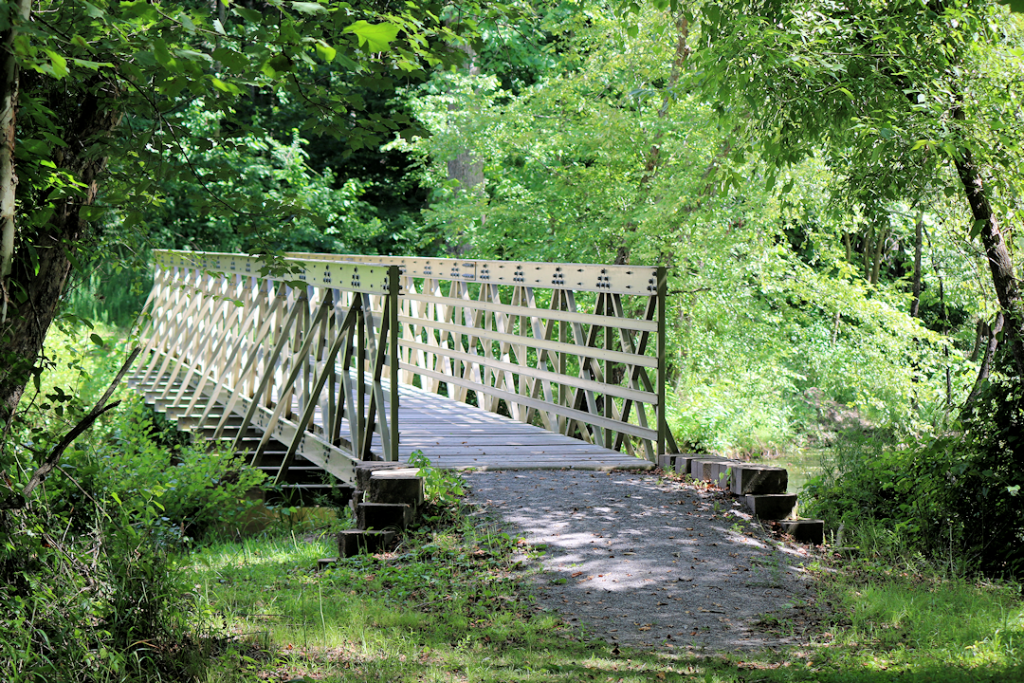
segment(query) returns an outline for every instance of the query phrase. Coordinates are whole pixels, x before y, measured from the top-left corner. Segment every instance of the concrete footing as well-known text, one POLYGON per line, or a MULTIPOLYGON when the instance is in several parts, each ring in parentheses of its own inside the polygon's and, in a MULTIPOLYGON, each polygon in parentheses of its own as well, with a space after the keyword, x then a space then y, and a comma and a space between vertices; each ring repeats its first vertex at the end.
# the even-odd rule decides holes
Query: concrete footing
POLYGON ((744 502, 754 515, 761 519, 768 520, 781 520, 794 517, 796 513, 797 499, 797 494, 749 494, 744 496, 744 502))
POLYGON ((689 474, 694 480, 710 482, 715 486, 742 498, 748 509, 758 518, 768 521, 778 521, 785 532, 791 535, 799 542, 821 544, 825 538, 822 520, 796 520, 797 495, 786 493, 788 486, 788 472, 785 468, 756 463, 745 462, 711 455, 691 454, 663 454, 658 456, 658 465, 665 471, 673 470, 679 474, 689 474))
POLYGON ((777 494, 786 493, 788 485, 788 472, 784 468, 744 463, 733 468, 731 482, 731 491, 736 495, 759 494, 777 494))
POLYGON ((356 518, 357 528, 340 532, 337 536, 339 558, 327 558, 319 560, 318 566, 323 569, 341 558, 351 557, 361 553, 383 552, 393 543, 397 531, 405 530, 414 520, 416 512, 424 503, 424 482, 417 469, 403 467, 397 463, 367 462, 356 468, 356 489, 351 502, 356 518), (364 498, 372 502, 363 502, 364 498))
POLYGON ((405 504, 417 509, 424 503, 424 480, 415 474, 399 474, 395 472, 377 472, 369 481, 367 496, 370 502, 380 504, 405 504))
POLYGON ((792 536, 798 542, 820 545, 824 542, 824 526, 822 520, 780 520, 779 523, 783 531, 792 536))
POLYGON ((404 530, 413 520, 413 508, 407 504, 361 503, 357 509, 356 521, 358 529, 369 530, 397 529, 404 530))
POLYGON ((339 557, 345 558, 364 553, 372 553, 384 550, 395 538, 394 530, 370 531, 359 529, 341 531, 337 536, 339 557))

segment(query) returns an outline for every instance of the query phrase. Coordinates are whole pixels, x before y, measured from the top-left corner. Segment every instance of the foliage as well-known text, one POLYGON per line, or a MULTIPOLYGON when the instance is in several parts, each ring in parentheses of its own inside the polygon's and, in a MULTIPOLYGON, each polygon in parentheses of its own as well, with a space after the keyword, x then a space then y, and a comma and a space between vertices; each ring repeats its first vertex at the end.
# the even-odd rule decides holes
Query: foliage
POLYGON ((129 516, 144 511, 139 506, 152 504, 160 509, 168 540, 184 543, 217 526, 231 526, 239 522, 254 503, 250 492, 258 489, 264 478, 263 472, 249 467, 225 447, 214 447, 203 441, 193 442, 155 414, 138 398, 127 399, 128 405, 118 421, 96 431, 92 438, 87 461, 81 465, 95 473, 86 481, 94 488, 119 497, 129 516))
POLYGON ((1020 540, 1024 539, 1024 498, 1020 495, 1024 480, 1020 472, 1022 420, 1024 416, 1020 385, 1009 381, 991 384, 972 413, 963 418, 960 431, 916 444, 896 444, 869 434, 847 435, 838 444, 836 456, 823 476, 807 485, 806 495, 812 500, 806 514, 822 516, 834 530, 842 525, 853 530, 876 526, 899 536, 910 550, 959 572, 982 572, 991 576, 1018 577, 1024 575, 1024 557, 1020 540))
POLYGON ((463 480, 456 472, 434 468, 431 462, 421 451, 414 451, 410 456, 407 462, 408 466, 418 468, 418 475, 424 478, 425 497, 428 503, 439 507, 457 505, 465 492, 463 480))
POLYGON ((69 534, 53 527, 62 520, 45 502, 24 516, 0 554, 0 625, 5 636, 0 645, 0 677, 12 683, 26 683, 44 680, 59 683, 102 683, 119 681, 185 680, 202 672, 208 652, 195 629, 194 602, 175 561, 157 539, 160 534, 159 510, 151 500, 143 517, 134 510, 130 516, 115 501, 92 500, 81 514, 92 519, 88 534, 69 534))
POLYGON ((308 165, 307 142, 293 129, 289 143, 281 143, 271 134, 252 131, 222 139, 227 113, 209 111, 205 101, 200 99, 189 104, 184 122, 190 138, 182 143, 182 152, 189 157, 196 177, 175 180, 160 187, 160 205, 147 213, 152 243, 165 247, 238 252, 253 252, 261 245, 273 244, 279 251, 308 251, 330 253, 364 253, 382 228, 373 208, 358 198, 364 190, 355 179, 338 184, 330 167, 317 174, 308 165), (238 204, 265 207, 262 212, 238 211, 227 205, 209 204, 207 192, 216 197, 229 197, 238 204))
MULTIPOLYGON (((43 485, 27 511, 0 513, 0 530, 6 539, 0 551, 0 619, 14 636, 0 644, 0 678, 13 681, 102 681, 184 679, 204 669, 208 643, 196 629, 194 597, 177 569, 178 553, 186 541, 217 525, 233 523, 253 503, 246 496, 264 475, 233 462, 229 454, 177 437, 169 424, 159 425, 140 399, 129 394, 121 411, 108 413, 66 452, 58 473, 43 485)), ((23 463, 50 445, 86 412, 86 405, 106 389, 124 346, 109 340, 109 330, 73 328, 51 334, 46 373, 41 374, 39 391, 25 395, 25 404, 6 447, 8 459, 23 463)), ((11 477, 27 477, 32 472, 22 468, 11 477)))
POLYGON ((76 318, 122 329, 130 328, 136 321, 145 302, 153 281, 148 269, 134 269, 138 259, 131 258, 126 265, 121 259, 112 262, 111 256, 108 252, 90 264, 89 273, 76 273, 65 299, 64 311, 76 318))
POLYGON ((969 563, 990 575, 1024 577, 1024 498, 1021 494, 1024 478, 1020 465, 1024 458, 1024 389, 1020 383, 1001 381, 989 385, 969 415, 963 417, 963 435, 938 442, 925 456, 930 460, 929 466, 938 471, 931 534, 940 539, 947 525, 953 529, 953 542, 957 543, 969 563))
MULTIPOLYGON (((781 171, 738 148, 733 120, 716 111, 693 82, 701 76, 687 61, 705 48, 695 23, 685 32, 672 14, 647 7, 627 23, 599 4, 582 15, 556 11, 543 15, 541 25, 558 47, 556 59, 530 83, 507 89, 501 68, 476 74, 441 73, 409 94, 409 106, 432 136, 392 145, 421 156, 423 184, 433 192, 425 223, 448 243, 460 242, 471 256, 497 259, 609 263, 626 256, 631 263, 668 264, 672 427, 678 438, 697 447, 758 453, 774 451, 798 439, 802 428, 795 406, 807 389, 821 389, 830 398, 855 407, 875 422, 926 431, 945 401, 944 371, 948 366, 957 392, 964 391, 971 369, 961 350, 908 314, 906 236, 914 224, 896 215, 895 247, 883 250, 885 265, 876 279, 865 273, 859 236, 870 222, 860 210, 838 200, 847 187, 825 157, 812 154, 781 171), (484 192, 463 192, 447 178, 446 160, 467 147, 484 164, 484 192), (843 240, 853 235, 859 250, 847 251, 843 240)), ((942 272, 964 318, 974 314, 980 291, 966 264, 950 286, 950 268, 942 272)), ((928 301, 933 301, 937 281, 930 271, 925 276, 928 301)), ((933 233, 946 228, 945 217, 928 217, 933 233)), ((960 331, 949 324, 931 326, 945 334, 960 331)))

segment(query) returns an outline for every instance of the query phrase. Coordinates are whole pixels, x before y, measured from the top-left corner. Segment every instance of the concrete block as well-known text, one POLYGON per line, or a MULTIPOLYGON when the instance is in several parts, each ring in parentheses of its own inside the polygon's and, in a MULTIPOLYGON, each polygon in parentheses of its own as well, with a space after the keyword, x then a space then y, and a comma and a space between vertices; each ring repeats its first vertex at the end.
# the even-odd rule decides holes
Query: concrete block
POLYGON ((413 509, 406 504, 361 503, 357 509, 356 523, 358 529, 367 530, 382 530, 391 528, 404 529, 411 523, 413 516, 413 509))
POLYGON ((393 462, 383 462, 363 461, 358 464, 355 469, 356 481, 356 488, 366 490, 368 489, 370 480, 374 474, 384 471, 399 469, 408 469, 403 467, 401 463, 393 462))
POLYGON ((376 503, 399 504, 405 504, 417 509, 424 503, 424 483, 423 478, 415 475, 395 476, 390 476, 371 477, 367 491, 367 496, 370 502, 376 503))
POLYGON ((400 478, 415 477, 419 476, 419 468, 401 467, 396 468, 379 470, 374 472, 373 478, 381 479, 394 478, 400 478))
POLYGON ((707 481, 712 479, 714 475, 712 473, 711 466, 716 463, 726 460, 725 458, 710 456, 704 456, 690 460, 690 474, 695 480, 702 481, 707 481))
POLYGON ((657 463, 660 468, 667 471, 673 469, 675 465, 675 460, 677 456, 673 454, 659 454, 657 457, 657 463))
POLYGON ((766 520, 781 520, 795 516, 797 503, 797 494, 746 494, 744 498, 744 503, 756 517, 766 520))
POLYGON ((737 495, 758 494, 777 494, 786 493, 788 484, 788 471, 783 468, 747 463, 742 463, 734 468, 731 485, 732 492, 737 495))
POLYGON ((783 520, 779 522, 784 532, 792 536, 797 542, 819 545, 824 542, 824 526, 822 520, 783 520))
POLYGON ((358 489, 354 489, 348 501, 348 505, 354 517, 356 514, 358 509, 358 505, 362 502, 366 491, 356 488, 358 489))
POLYGON ((710 466, 710 479, 714 485, 725 490, 730 488, 733 475, 737 468, 743 464, 742 462, 733 460, 727 460, 714 463, 710 466))
POLYGON ((355 529, 342 531, 337 536, 339 552, 339 557, 345 558, 364 553, 372 553, 381 551, 389 545, 395 537, 395 532, 390 530, 378 531, 368 531, 355 529))

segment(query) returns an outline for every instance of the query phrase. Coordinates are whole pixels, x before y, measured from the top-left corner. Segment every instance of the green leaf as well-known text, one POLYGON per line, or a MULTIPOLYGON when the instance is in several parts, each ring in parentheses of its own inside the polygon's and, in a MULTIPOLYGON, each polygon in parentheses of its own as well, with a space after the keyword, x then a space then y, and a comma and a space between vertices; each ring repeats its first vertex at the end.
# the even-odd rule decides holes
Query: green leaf
POLYGON ((316 52, 322 59, 328 63, 332 63, 337 55, 337 50, 325 42, 321 40, 316 42, 316 52))
POLYGON ((212 77, 211 80, 213 86, 219 90, 231 94, 241 94, 241 90, 237 86, 232 83, 224 81, 216 77, 212 77))
POLYGON ((222 47, 215 50, 212 54, 214 59, 230 69, 239 72, 244 71, 248 63, 244 55, 232 49, 222 47))
POLYGON ((171 55, 165 42, 159 38, 153 40, 153 54, 159 64, 166 67, 174 67, 177 63, 171 55))
POLYGON ((54 75, 58 80, 63 78, 68 75, 67 60, 61 55, 50 49, 44 49, 44 52, 49 56, 54 75))
POLYGON ((89 17, 96 18, 103 18, 107 15, 104 11, 88 2, 83 2, 86 12, 89 17))
POLYGON ((360 20, 344 29, 343 33, 352 33, 356 35, 361 47, 366 45, 371 52, 381 52, 389 50, 390 42, 395 39, 400 29, 397 25, 388 23, 376 24, 370 24, 364 20, 360 20))
POLYGON ((79 217, 83 220, 90 221, 98 219, 102 217, 106 213, 107 209, 104 207, 93 205, 85 205, 79 208, 79 217))
POLYGON ((317 3, 311 2, 291 2, 291 5, 294 10, 300 13, 308 15, 328 14, 328 11, 326 7, 317 3))
POLYGON ((982 229, 988 222, 986 219, 977 219, 973 224, 969 234, 969 237, 973 239, 979 235, 982 229))
POLYGON ((21 149, 32 155, 44 157, 49 155, 51 150, 49 145, 41 140, 35 139, 27 139, 19 141, 21 149))
POLYGON ((261 23, 263 16, 258 11, 236 5, 233 10, 246 20, 253 23, 261 23))
POLYGON ((1024 13, 1024 0, 999 0, 1000 4, 1003 4, 1009 7, 1012 12, 1019 13, 1024 13))
POLYGON ((98 62, 76 58, 72 58, 72 62, 77 66, 90 69, 95 71, 101 68, 113 68, 114 64, 107 62, 98 62))
POLYGON ((103 339, 97 333, 92 333, 90 336, 90 341, 98 346, 103 347, 104 343, 103 339))
POLYGON ((277 55, 268 61, 267 64, 274 72, 287 72, 292 70, 294 64, 291 58, 287 55, 282 53, 277 55))

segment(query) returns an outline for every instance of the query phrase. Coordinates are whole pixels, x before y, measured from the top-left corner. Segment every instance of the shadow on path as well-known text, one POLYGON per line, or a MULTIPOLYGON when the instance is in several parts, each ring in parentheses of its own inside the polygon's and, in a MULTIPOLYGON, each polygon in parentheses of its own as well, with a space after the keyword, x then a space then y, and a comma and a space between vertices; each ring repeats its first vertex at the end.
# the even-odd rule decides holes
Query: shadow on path
POLYGON ((791 609, 809 599, 809 577, 800 566, 811 558, 805 548, 768 543, 738 504, 695 487, 645 474, 568 471, 467 473, 472 502, 504 522, 503 530, 520 534, 531 547, 545 550, 539 560, 545 570, 537 580, 538 608, 558 611, 566 623, 580 626, 585 637, 633 646, 672 649, 750 650, 800 643, 799 624, 788 619, 800 617, 791 609), (770 634, 755 625, 769 614, 793 629, 789 637, 770 634))

